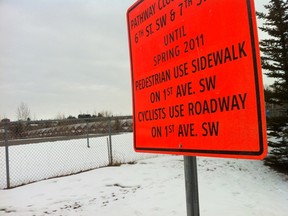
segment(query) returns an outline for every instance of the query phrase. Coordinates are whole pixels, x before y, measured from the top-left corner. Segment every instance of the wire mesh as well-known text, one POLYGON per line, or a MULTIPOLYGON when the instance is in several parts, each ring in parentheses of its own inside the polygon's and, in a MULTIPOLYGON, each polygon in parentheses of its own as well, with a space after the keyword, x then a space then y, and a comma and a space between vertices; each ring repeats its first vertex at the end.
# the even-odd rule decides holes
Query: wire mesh
POLYGON ((112 139, 112 145, 113 163, 116 164, 131 163, 136 161, 139 160, 156 156, 153 154, 141 153, 137 153, 134 151, 133 142, 133 133, 128 133, 126 134, 118 135, 114 135, 112 139))
MULTIPOLYGON (((33 182, 51 178, 69 175, 105 166, 131 162, 143 158, 152 157, 148 154, 136 154, 133 149, 132 126, 132 119, 130 115, 129 117, 97 118, 64 120, 52 121, 39 121, 15 122, 7 123, 7 133, 9 149, 9 173, 10 187, 14 187, 33 182)), ((5 150, 5 145, 3 133, 4 128, 2 124, 0 127, 1 132, 0 151, 0 189, 7 188, 5 150)))
POLYGON ((0 189, 2 188, 6 188, 7 184, 6 179, 6 169, 5 154, 5 148, 2 146, 0 146, 0 189))
POLYGON ((4 122, 1 121, 0 126, 0 188, 10 187, 9 182, 8 180, 7 182, 7 174, 6 176, 7 170, 7 166, 6 168, 8 157, 6 157, 8 148, 8 145, 6 149, 7 139, 7 124, 4 120, 4 122))

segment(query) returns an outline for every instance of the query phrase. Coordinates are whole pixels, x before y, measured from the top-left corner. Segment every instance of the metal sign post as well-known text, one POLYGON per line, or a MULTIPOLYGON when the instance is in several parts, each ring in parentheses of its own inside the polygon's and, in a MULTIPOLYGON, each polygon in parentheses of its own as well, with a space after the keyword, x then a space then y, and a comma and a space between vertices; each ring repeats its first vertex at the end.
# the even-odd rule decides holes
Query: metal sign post
POLYGON ((199 205, 198 186, 197 168, 197 164, 196 157, 186 156, 184 156, 184 164, 185 180, 186 196, 187 216, 198 216, 200 215, 199 210, 199 205))

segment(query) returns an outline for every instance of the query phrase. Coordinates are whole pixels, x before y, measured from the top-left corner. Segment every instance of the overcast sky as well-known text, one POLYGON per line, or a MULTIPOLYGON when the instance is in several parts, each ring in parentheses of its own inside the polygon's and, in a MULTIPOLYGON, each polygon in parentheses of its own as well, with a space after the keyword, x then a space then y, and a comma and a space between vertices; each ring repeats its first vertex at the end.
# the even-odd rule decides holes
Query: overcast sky
MULTIPOLYGON (((126 11, 136 0, 0 0, 0 119, 6 117, 16 121, 16 111, 22 101, 31 109, 32 119, 53 119, 59 114, 71 115, 76 116, 80 113, 87 113, 94 114, 104 110, 110 111, 115 115, 130 115, 132 111, 132 103, 127 29, 126 24, 126 11)), ((256 10, 263 10, 263 5, 269 0, 255 0, 256 10)))

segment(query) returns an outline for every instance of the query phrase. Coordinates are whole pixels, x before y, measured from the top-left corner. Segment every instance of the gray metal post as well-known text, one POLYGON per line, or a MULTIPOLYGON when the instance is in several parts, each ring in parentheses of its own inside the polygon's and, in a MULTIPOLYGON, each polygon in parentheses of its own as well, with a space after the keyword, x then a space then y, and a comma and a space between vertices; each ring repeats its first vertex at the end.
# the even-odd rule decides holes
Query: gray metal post
POLYGON ((88 122, 87 120, 86 125, 87 139, 87 147, 90 148, 89 141, 89 133, 88 122))
POLYGON ((111 161, 110 152, 110 148, 109 139, 107 136, 107 144, 108 158, 108 165, 111 165, 111 161))
POLYGON ((111 161, 109 162, 111 162, 110 165, 114 164, 113 163, 112 147, 112 132, 111 123, 111 119, 110 117, 108 121, 109 135, 109 144, 110 158, 111 161))
POLYGON ((196 157, 184 156, 184 165, 185 179, 186 195, 187 215, 188 216, 198 216, 200 215, 199 210, 199 205, 198 186, 197 168, 197 164, 196 157))
POLYGON ((5 155, 6 159, 6 180, 8 190, 10 187, 10 175, 9 160, 9 151, 8 136, 8 131, 7 124, 4 125, 5 135, 4 133, 5 137, 4 135, 5 141, 5 153, 6 157, 5 155))

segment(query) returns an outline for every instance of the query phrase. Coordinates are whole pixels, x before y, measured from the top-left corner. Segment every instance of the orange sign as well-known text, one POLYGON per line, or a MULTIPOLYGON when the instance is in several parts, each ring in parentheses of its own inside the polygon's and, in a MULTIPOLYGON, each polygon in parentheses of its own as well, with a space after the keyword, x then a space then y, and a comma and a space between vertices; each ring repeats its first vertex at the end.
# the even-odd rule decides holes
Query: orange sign
POLYGON ((144 152, 178 154, 192 156, 209 156, 260 159, 266 156, 267 148, 263 89, 254 5, 253 0, 140 0, 128 9, 127 16, 130 51, 133 101, 134 137, 134 147, 137 152, 144 152))

